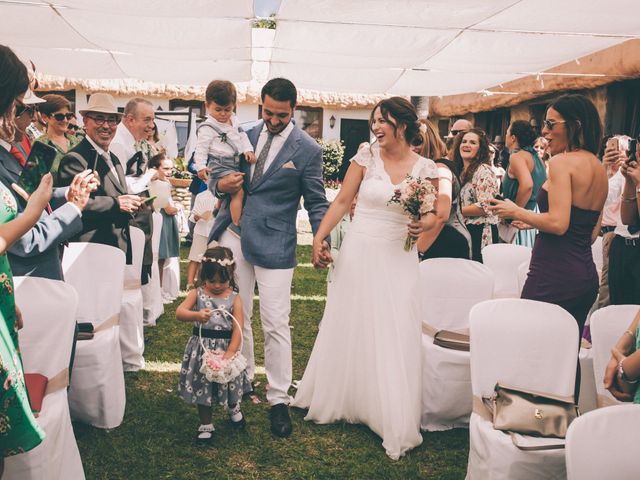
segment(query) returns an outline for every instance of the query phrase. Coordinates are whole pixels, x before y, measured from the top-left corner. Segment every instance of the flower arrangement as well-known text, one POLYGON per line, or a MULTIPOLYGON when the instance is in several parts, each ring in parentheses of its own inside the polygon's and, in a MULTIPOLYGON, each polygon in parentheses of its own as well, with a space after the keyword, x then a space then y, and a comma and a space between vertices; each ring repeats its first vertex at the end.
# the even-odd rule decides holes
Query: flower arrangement
POLYGON ((201 358, 201 367, 200 372, 204 374, 208 381, 223 384, 227 383, 235 378, 239 375, 246 369, 247 365, 246 359, 240 352, 236 352, 233 356, 227 359, 222 358, 226 352, 219 350, 209 350, 205 349, 205 351, 201 358))
POLYGON ((322 147, 323 170, 323 179, 325 183, 336 180, 343 161, 345 148, 341 140, 328 140, 318 139, 317 142, 322 147))
POLYGON ((200 324, 200 334, 199 341, 204 353, 201 356, 201 362, 200 373, 204 374, 208 381, 222 384, 226 384, 238 376, 246 369, 247 365, 246 358, 241 354, 242 342, 242 330, 239 323, 232 314, 223 307, 212 310, 212 315, 217 314, 221 314, 230 317, 240 332, 241 338, 241 343, 237 352, 229 358, 225 359, 224 356, 225 352, 220 350, 210 350, 205 347, 201 336, 202 326, 200 324))
MULTIPOLYGON (((420 220, 422 216, 434 211, 435 204, 437 196, 437 190, 429 180, 420 177, 414 178, 408 174, 404 181, 396 188, 392 197, 387 204, 399 204, 405 213, 414 221, 420 220)), ((417 240, 411 236, 407 236, 404 246, 405 251, 410 251, 417 240)))

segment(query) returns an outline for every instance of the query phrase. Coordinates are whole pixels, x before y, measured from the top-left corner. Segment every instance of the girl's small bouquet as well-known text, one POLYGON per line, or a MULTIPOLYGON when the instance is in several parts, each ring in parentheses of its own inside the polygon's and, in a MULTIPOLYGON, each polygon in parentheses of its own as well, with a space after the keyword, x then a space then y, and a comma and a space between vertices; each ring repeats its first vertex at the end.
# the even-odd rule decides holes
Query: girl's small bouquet
POLYGON ((225 351, 219 350, 211 350, 206 348, 202 340, 202 325, 200 325, 200 343, 204 353, 201 355, 201 364, 200 373, 204 374, 208 381, 222 384, 226 384, 238 376, 246 369, 247 365, 246 359, 241 352, 243 341, 242 330, 238 322, 232 314, 223 308, 218 308, 212 312, 219 312, 232 318, 241 335, 241 342, 237 352, 231 357, 227 359, 223 358, 225 351))
MULTIPOLYGON (((416 221, 420 220, 422 216, 434 211, 437 194, 437 188, 427 179, 419 177, 416 178, 408 175, 405 179, 395 191, 388 204, 398 204, 403 208, 404 212, 408 214, 412 221, 416 221)), ((405 241, 404 248, 405 251, 410 251, 415 243, 417 238, 408 235, 405 241)))

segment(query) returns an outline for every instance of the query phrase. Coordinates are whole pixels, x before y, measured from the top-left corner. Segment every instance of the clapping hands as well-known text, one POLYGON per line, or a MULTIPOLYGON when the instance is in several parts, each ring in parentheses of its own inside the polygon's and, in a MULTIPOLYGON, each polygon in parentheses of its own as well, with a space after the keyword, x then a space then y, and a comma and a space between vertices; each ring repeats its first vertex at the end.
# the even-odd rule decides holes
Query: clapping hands
POLYGON ((333 260, 331 256, 330 250, 330 246, 326 240, 317 241, 314 239, 313 245, 313 249, 312 262, 315 268, 326 268, 333 260))

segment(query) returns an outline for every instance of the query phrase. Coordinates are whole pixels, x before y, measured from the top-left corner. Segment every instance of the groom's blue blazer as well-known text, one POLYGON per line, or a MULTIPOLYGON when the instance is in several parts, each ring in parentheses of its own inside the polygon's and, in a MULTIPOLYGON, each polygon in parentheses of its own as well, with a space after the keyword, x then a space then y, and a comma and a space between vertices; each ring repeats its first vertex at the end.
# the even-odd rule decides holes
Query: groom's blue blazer
MULTIPOLYGON (((250 165, 245 162, 241 163, 245 178, 245 202, 241 223, 241 240, 242 252, 246 260, 256 266, 272 269, 283 269, 296 267, 295 251, 297 242, 296 219, 300 198, 304 198, 304 206, 308 213, 313 232, 315 233, 328 207, 322 177, 322 154, 320 146, 310 136, 295 125, 280 151, 257 184, 250 186, 250 165)), ((217 240, 231 222, 228 202, 224 202, 216 218, 210 236, 210 240, 217 240)), ((260 121, 245 131, 255 149, 264 122, 260 121)), ((211 177, 208 187, 215 193, 218 178, 211 177)))

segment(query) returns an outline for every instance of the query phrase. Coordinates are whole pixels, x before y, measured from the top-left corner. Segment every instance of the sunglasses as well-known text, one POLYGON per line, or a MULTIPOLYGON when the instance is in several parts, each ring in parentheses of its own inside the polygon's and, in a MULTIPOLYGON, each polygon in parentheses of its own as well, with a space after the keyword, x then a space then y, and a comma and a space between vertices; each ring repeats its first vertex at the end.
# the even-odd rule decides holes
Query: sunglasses
POLYGON ((101 126, 106 123, 110 126, 117 126, 120 122, 121 118, 116 116, 111 116, 107 117, 99 115, 96 116, 88 114, 84 116, 89 118, 96 123, 97 126, 101 126))
POLYGON ((22 115, 26 112, 29 116, 33 116, 37 110, 37 107, 33 105, 17 105, 16 108, 16 117, 20 117, 22 115))
POLYGON ((59 113, 53 114, 49 116, 53 118, 57 121, 60 122, 66 120, 64 119, 68 120, 72 119, 75 115, 70 112, 65 114, 59 113))
POLYGON ((552 130, 553 129, 555 124, 559 124, 566 123, 566 121, 559 121, 543 120, 543 124, 548 130, 552 130))
POLYGON ((74 131, 74 132, 79 130, 81 128, 77 125, 69 124, 68 126, 68 130, 74 131))

